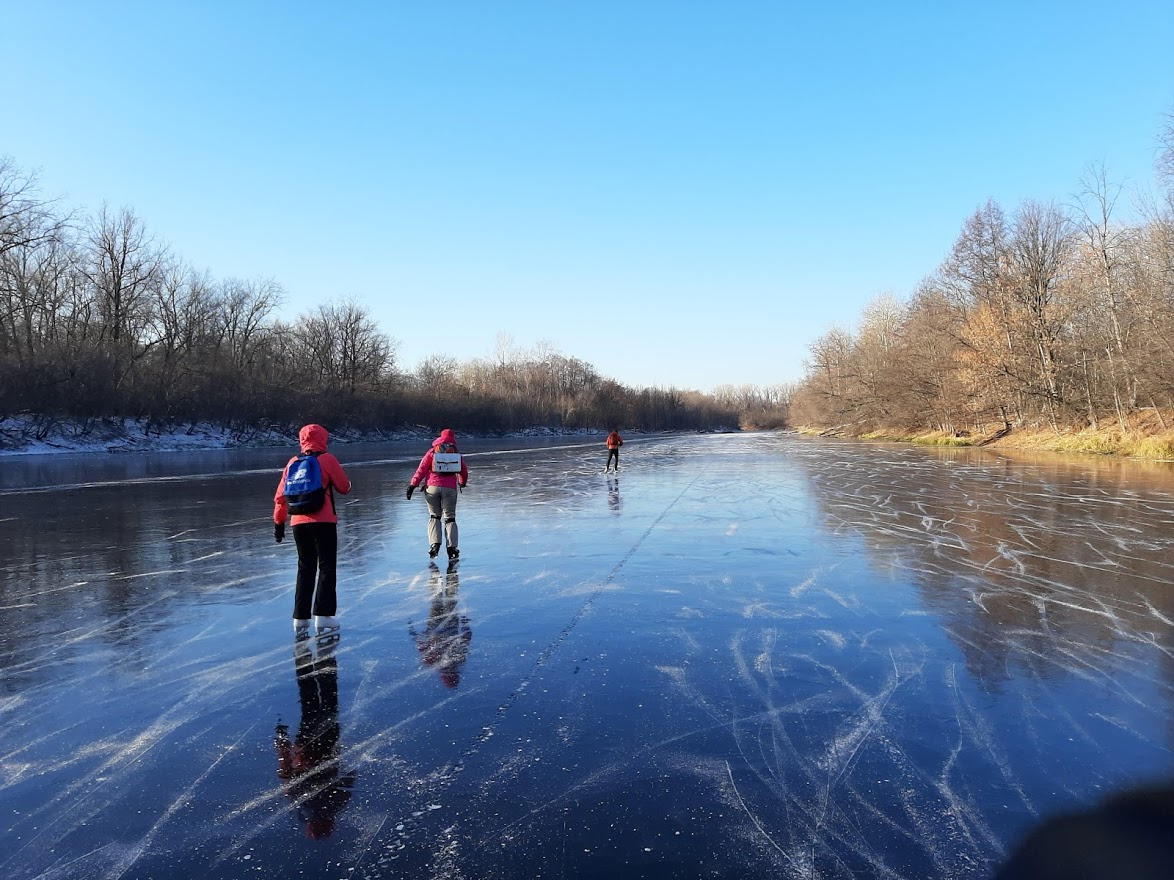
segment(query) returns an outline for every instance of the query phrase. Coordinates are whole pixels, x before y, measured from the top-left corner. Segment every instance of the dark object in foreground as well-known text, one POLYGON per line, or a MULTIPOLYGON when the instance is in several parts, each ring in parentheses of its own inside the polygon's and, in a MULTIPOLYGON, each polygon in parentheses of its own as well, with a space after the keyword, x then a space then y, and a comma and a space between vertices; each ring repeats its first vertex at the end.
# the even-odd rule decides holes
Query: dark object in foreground
POLYGON ((1019 845, 995 876, 994 880, 1113 880, 1120 877, 1135 880, 1167 880, 1174 866, 1174 784, 1130 791, 1113 797, 1092 810, 1051 818, 1031 832, 1019 845))

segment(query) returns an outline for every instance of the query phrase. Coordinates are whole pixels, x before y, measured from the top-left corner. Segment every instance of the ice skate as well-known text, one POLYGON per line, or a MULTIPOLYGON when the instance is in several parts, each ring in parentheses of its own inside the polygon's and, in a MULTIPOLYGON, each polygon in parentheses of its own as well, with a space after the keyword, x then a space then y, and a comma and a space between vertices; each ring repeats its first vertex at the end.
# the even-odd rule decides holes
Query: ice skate
POLYGON ((338 631, 340 626, 338 618, 334 616, 326 616, 318 615, 314 617, 315 634, 320 635, 338 631))
POLYGON ((340 642, 340 632, 337 626, 333 632, 320 634, 316 638, 314 642, 314 660, 318 661, 330 656, 334 651, 340 642))
POLYGON ((317 616, 314 618, 315 626, 315 633, 317 645, 321 648, 325 645, 332 644, 339 640, 340 626, 337 617, 329 616, 317 616))

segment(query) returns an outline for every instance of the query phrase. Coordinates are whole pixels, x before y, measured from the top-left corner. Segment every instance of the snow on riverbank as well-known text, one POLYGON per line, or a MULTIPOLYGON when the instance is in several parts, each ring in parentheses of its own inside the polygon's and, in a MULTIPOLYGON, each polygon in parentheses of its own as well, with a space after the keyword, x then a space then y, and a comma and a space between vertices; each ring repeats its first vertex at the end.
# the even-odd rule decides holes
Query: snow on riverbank
MULTIPOLYGON (((298 430, 279 428, 236 430, 204 423, 161 429, 150 423, 133 419, 61 420, 48 425, 42 420, 15 417, 0 420, 0 456, 104 452, 109 453, 288 446, 298 430)), ((359 442, 388 442, 432 439, 438 431, 424 426, 413 426, 390 431, 331 431, 331 441, 342 443, 359 442)), ((511 436, 532 436, 603 435, 603 431, 588 429, 532 428, 511 432, 511 436)), ((460 431, 463 436, 480 436, 476 432, 460 431)))

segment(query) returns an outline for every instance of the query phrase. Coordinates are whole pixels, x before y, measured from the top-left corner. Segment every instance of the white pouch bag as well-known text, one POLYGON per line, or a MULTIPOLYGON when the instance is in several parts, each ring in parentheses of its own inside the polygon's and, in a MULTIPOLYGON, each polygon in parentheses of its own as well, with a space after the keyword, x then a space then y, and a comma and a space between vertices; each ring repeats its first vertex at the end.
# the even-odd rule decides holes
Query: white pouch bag
POLYGON ((433 453, 432 466, 432 472, 439 474, 456 474, 461 471, 462 463, 462 457, 460 453, 440 452, 433 453))

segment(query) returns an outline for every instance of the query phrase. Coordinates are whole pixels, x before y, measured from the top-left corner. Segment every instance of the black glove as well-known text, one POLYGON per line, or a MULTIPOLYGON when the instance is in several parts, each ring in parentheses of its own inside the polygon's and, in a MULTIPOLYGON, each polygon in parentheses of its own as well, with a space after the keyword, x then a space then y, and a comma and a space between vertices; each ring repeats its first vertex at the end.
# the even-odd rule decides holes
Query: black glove
POLYGON ((467 485, 467 481, 458 481, 458 484, 459 488, 463 489, 467 485))
POLYGON ((408 484, 406 491, 406 499, 410 501, 412 497, 414 491, 416 487, 414 485, 408 484))
POLYGON ((282 543, 285 532, 285 523, 274 523, 274 538, 277 543, 282 543))

